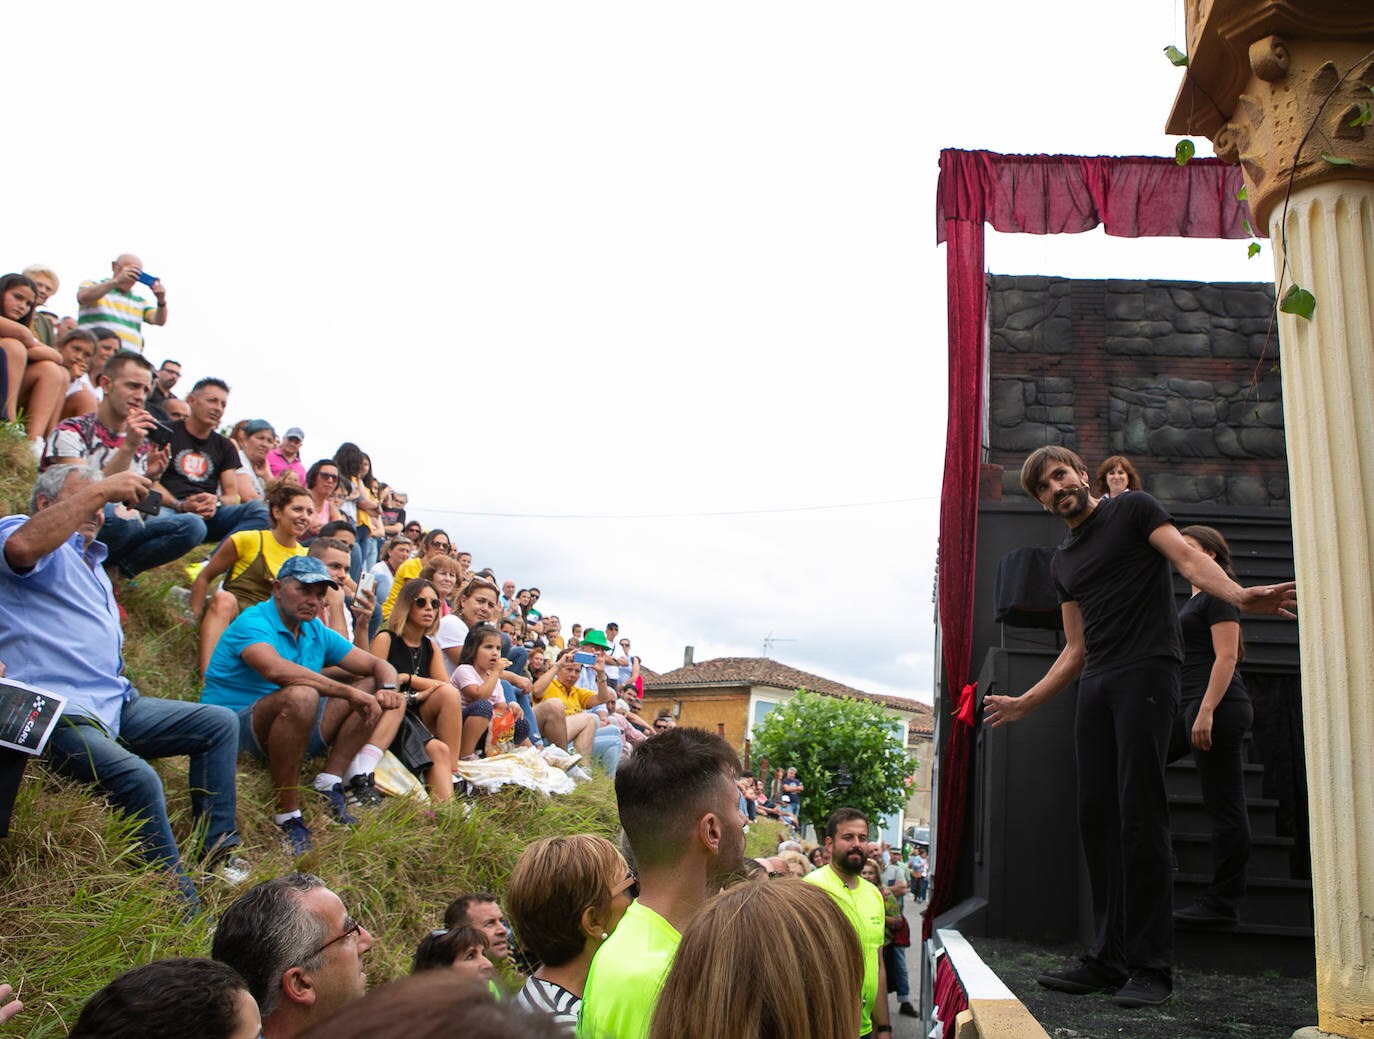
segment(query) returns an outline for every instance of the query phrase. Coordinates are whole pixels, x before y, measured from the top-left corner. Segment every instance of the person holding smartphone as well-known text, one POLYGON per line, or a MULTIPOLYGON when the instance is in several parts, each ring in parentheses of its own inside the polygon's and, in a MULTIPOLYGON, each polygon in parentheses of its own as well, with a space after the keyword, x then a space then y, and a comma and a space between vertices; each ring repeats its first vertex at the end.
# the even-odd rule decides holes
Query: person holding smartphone
POLYGON ((166 290, 161 280, 144 273, 142 261, 135 255, 125 253, 112 262, 112 277, 101 281, 83 281, 77 290, 78 326, 105 326, 116 331, 125 346, 141 354, 145 343, 141 329, 143 323, 165 326, 167 318, 166 290), (150 304, 146 298, 133 292, 134 286, 141 283, 148 287, 155 298, 155 304, 150 304))
MULTIPOLYGON (((169 461, 167 432, 144 407, 152 379, 152 366, 141 354, 120 350, 109 359, 97 376, 103 395, 94 412, 61 421, 47 442, 46 464, 83 464, 95 466, 107 477, 128 470, 157 482, 169 461)), ((120 503, 108 504, 98 539, 107 547, 106 572, 132 578, 144 571, 182 557, 206 539, 206 525, 202 518, 191 513, 161 515, 162 496, 154 489, 135 509, 120 503)))

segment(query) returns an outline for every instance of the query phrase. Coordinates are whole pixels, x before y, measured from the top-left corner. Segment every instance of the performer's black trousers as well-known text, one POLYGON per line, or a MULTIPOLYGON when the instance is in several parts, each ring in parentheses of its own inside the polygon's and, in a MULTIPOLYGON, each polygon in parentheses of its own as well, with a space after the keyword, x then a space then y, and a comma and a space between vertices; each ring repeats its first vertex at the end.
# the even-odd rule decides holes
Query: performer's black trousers
POLYGON ((1204 893, 1203 900, 1214 909, 1236 911, 1245 894, 1247 868, 1251 845, 1251 833, 1245 797, 1243 739, 1253 722, 1253 707, 1248 700, 1225 696, 1214 710, 1211 750, 1201 751, 1191 745, 1191 733, 1200 705, 1198 700, 1184 706, 1175 727, 1168 760, 1172 762, 1190 752, 1196 764, 1204 806, 1211 819, 1214 879, 1204 893))
POLYGON ((1080 680, 1076 724, 1079 829, 1087 863, 1091 891, 1095 933, 1091 954, 1109 969, 1128 974, 1150 968, 1170 979, 1173 954, 1172 883, 1168 809, 1163 772, 1179 702, 1180 676, 1177 662, 1157 657, 1080 680))

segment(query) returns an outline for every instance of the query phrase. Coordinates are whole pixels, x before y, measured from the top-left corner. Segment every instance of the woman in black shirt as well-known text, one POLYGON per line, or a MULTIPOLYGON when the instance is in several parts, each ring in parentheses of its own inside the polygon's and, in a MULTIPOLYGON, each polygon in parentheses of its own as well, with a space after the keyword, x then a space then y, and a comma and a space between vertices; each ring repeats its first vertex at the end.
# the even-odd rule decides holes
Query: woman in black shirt
MULTIPOLYGON (((1214 874, 1212 883, 1193 905, 1174 914, 1177 923, 1205 926, 1230 925, 1238 921, 1238 905, 1245 892, 1250 833, 1243 783, 1243 738, 1253 722, 1253 709, 1236 668, 1244 653, 1237 608, 1194 587, 1192 597, 1179 611, 1184 647, 1180 712, 1169 755, 1172 762, 1191 750, 1197 768, 1204 806, 1212 820, 1214 874)), ((1209 526, 1187 526, 1180 532, 1190 546, 1210 556, 1234 580, 1230 551, 1224 536, 1209 526)))

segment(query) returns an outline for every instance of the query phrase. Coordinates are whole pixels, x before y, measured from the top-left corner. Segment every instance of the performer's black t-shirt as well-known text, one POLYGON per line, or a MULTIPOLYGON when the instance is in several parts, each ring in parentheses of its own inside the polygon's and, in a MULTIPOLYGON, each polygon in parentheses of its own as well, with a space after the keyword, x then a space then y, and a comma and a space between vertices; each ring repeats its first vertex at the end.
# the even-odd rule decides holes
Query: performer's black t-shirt
MULTIPOLYGON (((1215 657, 1211 626, 1228 621, 1240 622, 1240 614, 1236 607, 1205 592, 1198 592, 1178 611, 1184 646, 1181 703, 1200 702, 1205 695, 1215 657)), ((1225 695, 1226 700, 1248 699, 1248 694, 1237 668, 1225 695)))
POLYGON ((1081 678, 1155 657, 1182 661, 1182 645, 1170 564, 1148 541, 1154 530, 1173 521, 1161 504, 1145 492, 1135 491, 1100 501, 1089 518, 1069 533, 1056 552, 1051 567, 1060 602, 1076 602, 1083 616, 1086 656, 1081 678))

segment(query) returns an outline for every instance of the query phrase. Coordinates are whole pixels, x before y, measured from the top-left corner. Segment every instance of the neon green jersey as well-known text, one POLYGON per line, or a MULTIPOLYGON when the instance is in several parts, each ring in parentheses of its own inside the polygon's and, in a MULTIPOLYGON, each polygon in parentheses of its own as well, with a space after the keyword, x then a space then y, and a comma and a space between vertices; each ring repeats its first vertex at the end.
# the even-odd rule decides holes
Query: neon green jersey
POLYGON ((659 992, 676 955, 682 937, 664 918, 636 901, 629 907, 612 934, 596 952, 588 974, 576 1035, 580 1039, 647 1039, 659 992))
POLYGON ((884 906, 882 894, 876 886, 860 878, 856 887, 851 889, 830 864, 803 877, 804 881, 822 888, 834 899, 856 930, 863 955, 864 968, 860 1035, 867 1035, 872 1030, 872 1010, 877 996, 879 958, 884 940, 884 906))

